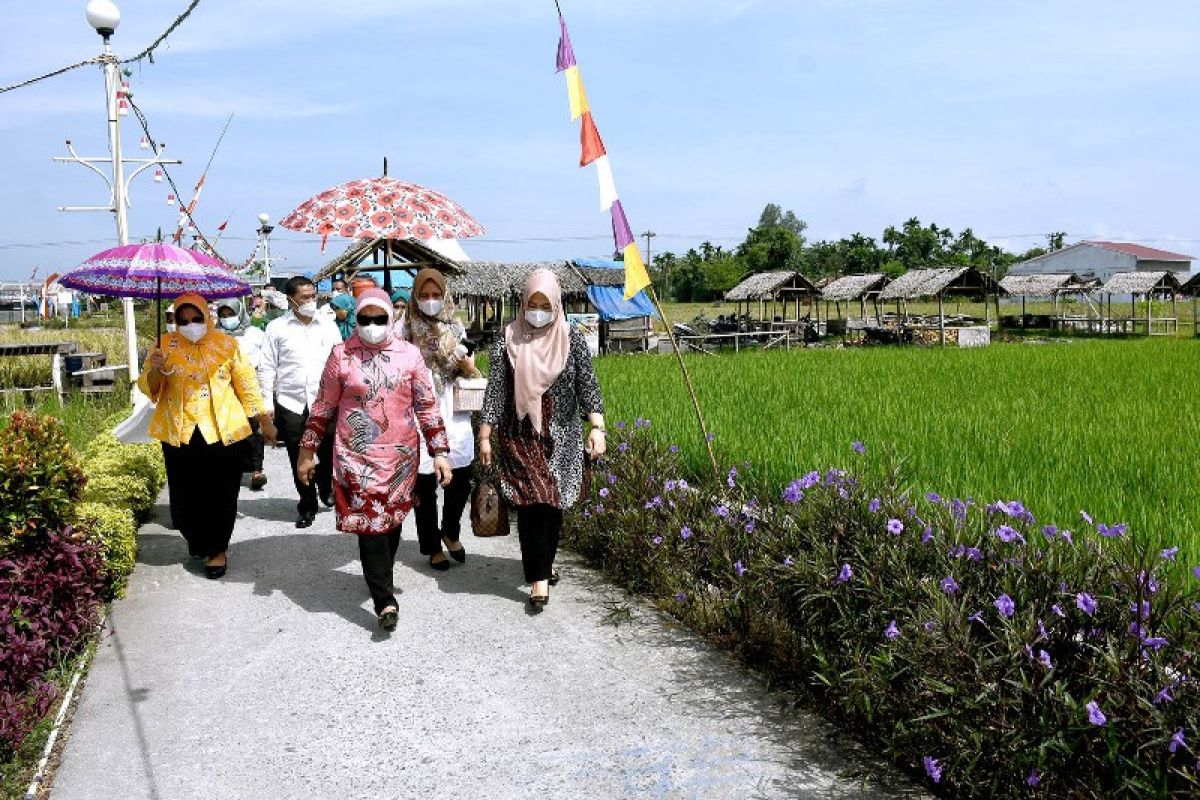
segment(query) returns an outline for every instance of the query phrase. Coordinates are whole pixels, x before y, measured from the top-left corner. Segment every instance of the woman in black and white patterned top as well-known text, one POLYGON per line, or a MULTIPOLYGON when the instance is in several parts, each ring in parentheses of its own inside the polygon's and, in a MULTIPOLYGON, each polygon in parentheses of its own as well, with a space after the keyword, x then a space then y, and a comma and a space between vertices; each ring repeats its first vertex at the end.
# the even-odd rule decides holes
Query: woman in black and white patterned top
POLYGON ((548 601, 549 585, 558 578, 552 566, 559 541, 564 511, 573 506, 581 494, 585 451, 580 414, 587 414, 590 425, 585 454, 596 459, 605 451, 603 403, 590 354, 583 336, 570 328, 563 313, 558 279, 549 270, 537 270, 528 277, 523 291, 521 315, 506 327, 491 351, 489 379, 481 419, 478 454, 485 465, 493 463, 491 436, 495 428, 502 491, 508 503, 516 508, 525 579, 531 586, 530 603, 538 607, 548 601))

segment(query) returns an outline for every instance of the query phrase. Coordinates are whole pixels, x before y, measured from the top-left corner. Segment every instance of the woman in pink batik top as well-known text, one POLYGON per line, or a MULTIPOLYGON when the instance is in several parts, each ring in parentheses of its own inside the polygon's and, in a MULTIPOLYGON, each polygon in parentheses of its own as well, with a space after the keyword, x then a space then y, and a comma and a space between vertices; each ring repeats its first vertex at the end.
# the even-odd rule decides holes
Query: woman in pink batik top
POLYGON ((435 475, 443 486, 452 479, 447 435, 421 351, 392 332, 393 303, 383 290, 369 289, 356 298, 356 333, 332 350, 324 368, 317 397, 300 444, 297 472, 302 482, 311 482, 315 469, 315 453, 330 420, 336 417, 333 457, 334 496, 338 530, 357 535, 363 571, 381 626, 388 631, 396 628, 399 610, 393 591, 393 565, 404 518, 412 508, 421 439, 418 426, 435 461, 435 475))

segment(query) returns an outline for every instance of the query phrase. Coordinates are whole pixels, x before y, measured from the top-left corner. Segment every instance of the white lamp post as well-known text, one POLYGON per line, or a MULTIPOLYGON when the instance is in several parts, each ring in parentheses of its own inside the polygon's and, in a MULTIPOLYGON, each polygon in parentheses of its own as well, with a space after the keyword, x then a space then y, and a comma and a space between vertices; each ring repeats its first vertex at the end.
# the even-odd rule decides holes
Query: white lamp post
POLYGON ((269 244, 269 236, 275 227, 270 224, 271 219, 268 213, 263 212, 258 215, 260 226, 258 230, 263 248, 264 279, 265 285, 270 285, 271 279, 271 262, 269 244))
MULTIPOLYGON (((59 207, 59 211, 107 211, 115 214, 119 246, 129 244, 127 215, 129 184, 136 175, 153 165, 182 163, 162 157, 166 145, 159 144, 151 159, 126 159, 122 157, 120 121, 123 99, 119 97, 122 87, 118 60, 111 47, 110 40, 120 23, 120 12, 113 0, 90 0, 86 7, 86 16, 89 23, 103 39, 103 52, 99 58, 104 70, 110 151, 110 156, 102 158, 83 158, 77 154, 70 140, 66 142, 70 157, 55 157, 54 161, 82 164, 98 174, 108 183, 111 191, 110 203, 106 206, 87 206, 59 207), (141 165, 126 179, 124 166, 126 162, 141 165), (111 176, 97 167, 97 163, 111 165, 111 176)), ((131 298, 122 298, 126 333, 128 366, 131 383, 136 379, 139 367, 133 302, 131 298)))

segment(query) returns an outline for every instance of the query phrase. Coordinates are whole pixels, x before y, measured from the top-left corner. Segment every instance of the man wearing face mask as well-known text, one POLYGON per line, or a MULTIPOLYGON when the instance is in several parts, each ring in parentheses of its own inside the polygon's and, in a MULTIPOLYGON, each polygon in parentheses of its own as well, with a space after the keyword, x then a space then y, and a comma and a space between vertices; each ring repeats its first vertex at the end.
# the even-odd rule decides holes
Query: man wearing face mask
POLYGON ((294 482, 299 495, 297 528, 311 527, 316 515, 318 494, 323 505, 332 506, 332 436, 326 436, 317 450, 318 463, 314 482, 302 483, 297 476, 296 469, 302 435, 318 391, 321 375, 330 352, 342 340, 336 325, 317 313, 317 288, 311 279, 296 275, 285 284, 285 290, 290 311, 267 325, 258 375, 264 396, 273 407, 275 422, 281 440, 285 443, 293 471, 294 482))

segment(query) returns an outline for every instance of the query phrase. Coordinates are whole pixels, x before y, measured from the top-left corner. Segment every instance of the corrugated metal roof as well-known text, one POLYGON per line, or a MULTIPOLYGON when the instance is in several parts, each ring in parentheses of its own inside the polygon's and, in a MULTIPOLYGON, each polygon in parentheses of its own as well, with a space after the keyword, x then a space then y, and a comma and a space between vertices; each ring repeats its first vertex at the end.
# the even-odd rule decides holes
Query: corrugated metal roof
POLYGON ((1194 260, 1192 256, 1163 250, 1133 243, 1102 241, 1087 241, 1082 244, 1090 244, 1106 249, 1131 255, 1140 260, 1169 261, 1176 261, 1187 262, 1194 260))

